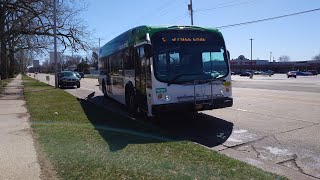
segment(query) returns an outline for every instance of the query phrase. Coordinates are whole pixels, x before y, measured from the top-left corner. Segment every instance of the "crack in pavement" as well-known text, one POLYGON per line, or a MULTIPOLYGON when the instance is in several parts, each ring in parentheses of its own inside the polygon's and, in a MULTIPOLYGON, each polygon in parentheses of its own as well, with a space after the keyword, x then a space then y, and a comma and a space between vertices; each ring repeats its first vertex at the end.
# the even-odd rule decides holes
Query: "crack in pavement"
POLYGON ((286 133, 294 131, 303 129, 318 125, 320 124, 320 123, 317 123, 310 125, 297 128, 296 128, 289 130, 277 133, 273 134, 273 136, 286 133))
POLYGON ((314 178, 319 179, 320 179, 320 178, 309 174, 304 171, 302 167, 299 166, 297 162, 298 156, 295 154, 293 154, 293 157, 289 159, 279 162, 275 163, 295 170, 297 170, 301 173, 314 178))
POLYGON ((256 152, 256 156, 257 158, 261 158, 260 155, 261 157, 261 153, 257 151, 257 150, 253 144, 251 144, 252 149, 256 152))

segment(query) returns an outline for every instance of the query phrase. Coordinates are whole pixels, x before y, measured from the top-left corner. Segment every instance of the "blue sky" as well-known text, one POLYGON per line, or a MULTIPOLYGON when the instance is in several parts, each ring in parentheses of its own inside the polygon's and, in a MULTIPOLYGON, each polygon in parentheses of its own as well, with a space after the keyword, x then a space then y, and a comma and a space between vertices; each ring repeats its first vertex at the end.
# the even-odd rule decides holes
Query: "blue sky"
MULTIPOLYGON (((244 55, 250 59, 250 38, 253 38, 253 59, 269 59, 271 51, 273 57, 277 60, 280 55, 289 55, 292 61, 307 60, 320 53, 320 11, 315 11, 310 13, 269 21, 242 26, 231 28, 221 29, 232 58, 236 58, 240 55, 244 55)), ((101 46, 119 34, 133 27, 140 25, 190 25, 187 6, 190 0, 119 0, 115 1, 97 0, 87 0, 87 9, 82 13, 82 17, 92 32, 93 38, 101 38, 101 46)), ((193 0, 194 16, 194 25, 198 26, 215 27, 283 15, 313 9, 320 8, 320 0, 193 0)))

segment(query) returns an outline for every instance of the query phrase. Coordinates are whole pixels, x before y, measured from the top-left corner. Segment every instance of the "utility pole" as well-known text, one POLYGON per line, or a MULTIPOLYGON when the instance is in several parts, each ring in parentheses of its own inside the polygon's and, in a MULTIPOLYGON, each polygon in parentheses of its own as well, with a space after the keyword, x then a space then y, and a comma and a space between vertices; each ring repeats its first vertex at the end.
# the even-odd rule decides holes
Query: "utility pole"
POLYGON ((272 61, 271 56, 272 58, 272 52, 270 52, 270 64, 272 61))
POLYGON ((53 0, 54 6, 54 29, 53 27, 54 35, 54 63, 55 69, 54 67, 55 71, 55 88, 58 88, 58 77, 57 68, 58 70, 57 65, 57 33, 56 20, 57 22, 56 15, 56 0, 53 0))
POLYGON ((193 5, 192 0, 190 0, 190 4, 188 4, 188 10, 190 11, 191 19, 191 24, 193 27, 193 5))
POLYGON ((101 38, 99 38, 99 50, 100 48, 100 42, 101 38))
POLYGON ((252 67, 252 43, 253 39, 252 38, 248 40, 252 41, 251 42, 251 70, 253 70, 252 67))

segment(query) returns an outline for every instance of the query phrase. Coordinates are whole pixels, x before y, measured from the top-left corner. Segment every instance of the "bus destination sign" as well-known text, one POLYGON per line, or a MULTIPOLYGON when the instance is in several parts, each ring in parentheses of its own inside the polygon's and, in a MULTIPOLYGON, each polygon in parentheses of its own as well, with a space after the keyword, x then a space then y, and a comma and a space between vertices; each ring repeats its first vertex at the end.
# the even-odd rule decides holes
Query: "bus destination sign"
POLYGON ((200 37, 193 38, 187 37, 180 37, 178 38, 172 38, 166 39, 168 38, 162 38, 162 41, 165 42, 171 41, 172 42, 205 42, 206 40, 206 38, 200 37))

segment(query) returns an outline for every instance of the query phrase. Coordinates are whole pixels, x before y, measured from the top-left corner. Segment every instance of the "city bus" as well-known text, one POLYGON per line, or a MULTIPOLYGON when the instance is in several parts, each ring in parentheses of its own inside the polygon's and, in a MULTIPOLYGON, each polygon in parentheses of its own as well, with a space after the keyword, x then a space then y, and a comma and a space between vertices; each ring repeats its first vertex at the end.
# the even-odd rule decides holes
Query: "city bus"
POLYGON ((233 106, 229 53, 226 48, 225 42, 221 32, 214 28, 208 28, 192 26, 174 26, 166 27, 144 26, 140 26, 131 29, 121 34, 110 41, 100 48, 99 53, 99 88, 103 92, 104 96, 109 97, 127 106, 129 111, 133 113, 145 113, 150 117, 156 116, 171 112, 187 112, 209 110, 233 106))

